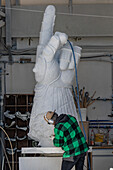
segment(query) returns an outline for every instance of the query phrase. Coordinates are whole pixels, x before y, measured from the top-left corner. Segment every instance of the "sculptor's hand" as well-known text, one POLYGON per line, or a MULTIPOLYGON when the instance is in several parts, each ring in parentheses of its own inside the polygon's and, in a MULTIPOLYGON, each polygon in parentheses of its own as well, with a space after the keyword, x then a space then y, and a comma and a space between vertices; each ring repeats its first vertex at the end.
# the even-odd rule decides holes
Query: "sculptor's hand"
POLYGON ((55 135, 51 135, 50 138, 52 141, 55 137, 55 135))
MULTIPOLYGON (((38 83, 43 84, 49 84, 60 79, 64 84, 71 85, 73 80, 74 74, 74 62, 73 58, 72 51, 67 41, 68 37, 65 33, 56 32, 53 36, 53 30, 55 18, 55 10, 54 6, 51 5, 46 8, 43 19, 40 35, 39 46, 38 44, 37 51, 36 62, 35 66, 33 70, 35 73, 35 78, 38 83)), ((81 48, 76 46, 75 48, 74 46, 76 61, 77 66, 80 59, 81 53, 81 48)))

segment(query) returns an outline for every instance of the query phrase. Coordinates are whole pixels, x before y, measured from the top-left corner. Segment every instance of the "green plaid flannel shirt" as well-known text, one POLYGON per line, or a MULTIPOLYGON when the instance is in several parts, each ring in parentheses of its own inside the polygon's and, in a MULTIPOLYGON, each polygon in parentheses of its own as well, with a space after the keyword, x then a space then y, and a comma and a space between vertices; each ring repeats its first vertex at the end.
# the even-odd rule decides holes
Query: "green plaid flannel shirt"
POLYGON ((74 119, 74 117, 70 115, 66 115, 68 119, 67 120, 69 121, 59 123, 55 125, 54 131, 55 135, 55 138, 53 140, 54 145, 57 147, 63 147, 61 148, 65 151, 63 155, 64 158, 74 156, 76 156, 88 151, 88 146, 81 130, 76 119, 75 117, 74 119))

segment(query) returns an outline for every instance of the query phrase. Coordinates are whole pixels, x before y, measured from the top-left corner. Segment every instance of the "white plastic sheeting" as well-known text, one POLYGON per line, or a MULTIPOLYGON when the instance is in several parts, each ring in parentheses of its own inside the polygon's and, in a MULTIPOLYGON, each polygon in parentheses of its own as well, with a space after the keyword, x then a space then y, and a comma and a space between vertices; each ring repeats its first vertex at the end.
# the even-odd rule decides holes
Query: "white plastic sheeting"
MULTIPOLYGON (((38 44, 37 51, 36 62, 35 66, 33 70, 35 74, 35 78, 37 82, 36 86, 35 87, 35 94, 33 106, 30 121, 30 130, 28 135, 35 140, 36 140, 40 141, 40 145, 43 146, 54 146, 50 137, 53 133, 54 127, 47 124, 44 119, 44 116, 47 111, 52 111, 56 110, 56 111, 59 115, 63 113, 68 114, 70 114, 74 116, 78 119, 76 109, 73 98, 71 89, 73 84, 73 80, 75 75, 74 70, 74 62, 71 48, 70 47, 67 42, 68 36, 64 33, 56 32, 53 36, 53 30, 55 18, 55 10, 54 6, 50 5, 46 8, 45 13, 43 19, 40 35, 39 46, 38 44)), ((74 47, 77 66, 79 62, 81 54, 81 48, 76 46, 77 47, 74 47)))

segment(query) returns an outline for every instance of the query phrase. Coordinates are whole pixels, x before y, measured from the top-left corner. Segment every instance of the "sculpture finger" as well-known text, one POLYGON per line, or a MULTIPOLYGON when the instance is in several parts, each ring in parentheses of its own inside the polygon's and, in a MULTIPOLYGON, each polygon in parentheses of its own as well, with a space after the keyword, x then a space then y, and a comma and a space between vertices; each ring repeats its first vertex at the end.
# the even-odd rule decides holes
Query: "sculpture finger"
POLYGON ((55 19, 55 7, 51 5, 47 6, 47 7, 44 14, 41 28, 40 37, 39 41, 39 45, 43 45, 45 47, 52 36, 53 35, 53 31, 55 19))
POLYGON ((39 45, 37 47, 36 59, 36 63, 38 62, 38 58, 41 54, 46 45, 47 45, 53 34, 53 31, 55 19, 55 7, 51 5, 47 6, 47 7, 44 14, 41 28, 39 39, 39 45))
POLYGON ((70 62, 71 61, 72 51, 69 45, 67 43, 61 50, 60 63, 60 68, 62 71, 67 70, 70 62))
POLYGON ((67 43, 68 38, 67 34, 60 32, 55 32, 55 35, 59 37, 60 41, 60 45, 61 47, 67 43))
POLYGON ((41 55, 42 58, 45 58, 46 62, 51 62, 53 59, 55 55, 57 50, 58 50, 60 44, 60 40, 58 36, 54 35, 55 36, 52 36, 50 40, 44 49, 41 55))
MULTIPOLYGON (((74 69, 75 65, 73 56, 72 54, 71 60, 69 64, 68 69, 74 69)), ((75 55, 76 62, 76 66, 77 68, 80 60, 80 54, 76 53, 74 53, 75 55)))
MULTIPOLYGON (((60 67, 62 70, 61 78, 64 83, 70 85, 72 85, 74 80, 75 75, 74 68, 75 68, 74 57, 71 49, 68 49, 68 53, 65 54, 66 58, 65 56, 65 60, 64 61, 64 56, 61 57, 60 66, 60 67), (70 50, 70 54, 69 52, 70 50)), ((78 67, 78 64, 80 60, 81 54, 81 48, 77 46, 74 47, 74 51, 76 62, 76 67, 78 67)))
POLYGON ((61 75, 61 79, 63 83, 68 85, 72 85, 74 81, 74 75, 75 77, 74 69, 72 69, 68 70, 62 71, 61 75))
POLYGON ((52 60, 54 57, 58 49, 59 49, 65 44, 66 44, 68 37, 65 33, 57 32, 50 38, 50 39, 47 44, 43 50, 42 55, 41 53, 42 57, 44 57, 45 58, 47 62, 53 61, 52 60))
POLYGON ((75 57, 76 61, 76 64, 77 68, 80 60, 81 54, 81 52, 82 48, 78 46, 74 46, 75 57))
MULTIPOLYGON (((76 66, 77 68, 80 60, 81 54, 81 52, 82 48, 78 47, 79 46, 74 46, 74 51, 76 62, 76 66)), ((74 57, 73 54, 72 54, 70 63, 68 69, 74 69, 75 65, 74 61, 74 57)))

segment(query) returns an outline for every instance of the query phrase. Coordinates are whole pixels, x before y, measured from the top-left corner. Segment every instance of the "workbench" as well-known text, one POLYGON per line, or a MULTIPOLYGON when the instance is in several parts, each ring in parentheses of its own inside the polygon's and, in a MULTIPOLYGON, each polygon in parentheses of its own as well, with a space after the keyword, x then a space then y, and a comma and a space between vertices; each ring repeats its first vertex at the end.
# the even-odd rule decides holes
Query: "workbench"
MULTIPOLYGON (((61 148, 53 147, 30 147, 32 148, 28 147, 30 148, 22 148, 21 153, 22 157, 19 157, 19 170, 32 170, 30 169, 35 170, 50 170, 54 169, 55 170, 59 170, 61 169, 62 157, 64 152, 61 148)), ((87 170, 87 158, 86 156, 84 170, 87 170)), ((91 152, 91 149, 93 148, 90 148, 89 152, 91 152)), ((75 170, 75 168, 74 168, 71 170, 75 170)))

